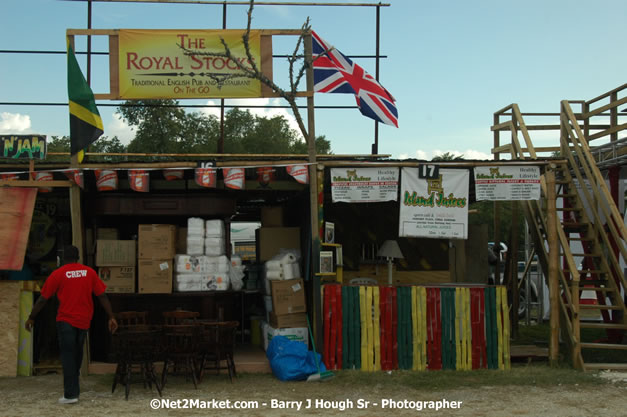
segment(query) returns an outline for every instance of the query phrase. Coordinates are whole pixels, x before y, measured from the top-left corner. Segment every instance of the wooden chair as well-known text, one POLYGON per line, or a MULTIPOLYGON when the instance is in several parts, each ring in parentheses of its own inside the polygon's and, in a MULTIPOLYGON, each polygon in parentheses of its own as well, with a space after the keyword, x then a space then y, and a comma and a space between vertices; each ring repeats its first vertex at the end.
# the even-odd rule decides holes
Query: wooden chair
POLYGON ((145 389, 148 385, 152 390, 152 384, 154 383, 160 396, 162 396, 161 386, 156 376, 154 362, 160 355, 159 351, 161 344, 161 329, 158 327, 143 325, 127 325, 119 328, 113 336, 114 351, 117 357, 117 365, 112 388, 112 394, 115 390, 117 383, 121 383, 125 385, 125 397, 128 401, 133 374, 140 375, 145 389))
POLYGON ((215 370, 218 375, 221 369, 227 369, 231 383, 236 375, 236 370, 234 360, 234 348, 236 337, 236 332, 239 327, 239 322, 235 321, 228 321, 226 322, 203 322, 203 326, 200 357, 200 363, 198 371, 198 379, 201 380, 205 370, 215 370))
POLYGON ((191 322, 195 322, 199 318, 200 314, 199 312, 195 312, 184 310, 174 310, 176 311, 163 312, 162 315, 164 319, 164 324, 168 325, 187 324, 191 322))
POLYGON ((167 324, 163 326, 163 336, 164 362, 161 383, 162 387, 166 385, 168 373, 181 373, 190 376, 195 388, 197 388, 197 366, 196 361, 199 351, 199 347, 201 326, 198 324, 167 324))
POLYGON ((137 312, 139 311, 126 311, 115 314, 116 320, 118 323, 119 327, 131 326, 138 325, 146 325, 148 322, 148 311, 137 312))

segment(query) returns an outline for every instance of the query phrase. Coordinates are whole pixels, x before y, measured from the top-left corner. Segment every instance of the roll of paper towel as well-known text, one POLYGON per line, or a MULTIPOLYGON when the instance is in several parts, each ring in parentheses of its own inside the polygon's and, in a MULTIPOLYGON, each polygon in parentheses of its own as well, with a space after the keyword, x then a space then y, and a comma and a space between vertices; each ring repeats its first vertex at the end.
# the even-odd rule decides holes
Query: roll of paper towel
POLYGON ((295 256, 291 253, 288 252, 278 255, 278 261, 284 264, 295 263, 297 260, 295 256))
POLYGON ((269 280, 280 280, 284 279, 283 272, 280 270, 267 270, 266 273, 266 278, 269 280))
POLYGON ((294 272, 293 263, 289 263, 287 264, 283 264, 283 279, 289 280, 290 279, 296 278, 299 276, 294 274, 294 272))
POLYGON ((283 269, 283 263, 277 260, 270 260, 265 263, 266 272, 267 271, 282 271, 283 269))

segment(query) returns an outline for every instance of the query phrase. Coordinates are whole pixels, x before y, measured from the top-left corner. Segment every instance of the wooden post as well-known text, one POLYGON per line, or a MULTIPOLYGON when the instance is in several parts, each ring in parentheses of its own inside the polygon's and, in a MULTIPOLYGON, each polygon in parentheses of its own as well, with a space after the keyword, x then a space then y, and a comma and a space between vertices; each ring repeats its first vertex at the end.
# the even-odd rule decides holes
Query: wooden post
MULTIPOLYGON (((322 309, 320 293, 320 279, 316 275, 319 270, 319 262, 320 242, 318 224, 319 224, 318 213, 318 181, 315 139, 314 95, 310 94, 307 98, 308 132, 307 142, 308 148, 309 178, 310 215, 311 237, 311 267, 313 283, 313 309, 312 313, 315 343, 318 348, 323 350, 322 339, 322 332, 319 331, 322 325, 322 319, 321 315, 322 309)), ((304 43, 305 58, 307 62, 312 62, 312 37, 310 33, 305 36, 304 43)), ((313 68, 309 66, 306 73, 307 91, 313 93, 314 80, 313 77, 313 68)))
MULTIPOLYGON (((519 319, 518 315, 519 305, 519 294, 518 271, 518 262, 519 244, 518 240, 519 230, 519 205, 518 201, 512 201, 512 222, 511 226, 510 253, 511 265, 510 263, 512 307, 511 320, 512 337, 517 339, 518 333, 518 323, 519 319)), ((527 294, 528 301, 531 294, 527 294)))
POLYGON ((557 218, 554 164, 551 164, 545 172, 547 192, 547 235, 549 255, 549 269, 548 273, 549 285, 550 309, 550 325, 549 358, 551 366, 557 366, 559 350, 559 295, 558 275, 559 267, 559 249, 557 231, 557 218))

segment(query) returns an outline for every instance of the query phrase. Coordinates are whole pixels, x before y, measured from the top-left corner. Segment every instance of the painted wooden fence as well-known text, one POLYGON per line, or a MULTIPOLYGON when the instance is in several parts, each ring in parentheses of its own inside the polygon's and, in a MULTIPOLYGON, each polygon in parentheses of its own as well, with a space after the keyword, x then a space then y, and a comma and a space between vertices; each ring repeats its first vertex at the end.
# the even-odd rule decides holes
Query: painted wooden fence
POLYGON ((506 290, 504 286, 490 287, 432 287, 410 286, 393 287, 375 286, 344 286, 340 284, 328 284, 323 287, 323 322, 324 340, 323 361, 328 369, 360 369, 364 371, 372 371, 401 369, 418 371, 446 369, 454 370, 489 369, 510 369, 509 336, 509 319, 506 290))

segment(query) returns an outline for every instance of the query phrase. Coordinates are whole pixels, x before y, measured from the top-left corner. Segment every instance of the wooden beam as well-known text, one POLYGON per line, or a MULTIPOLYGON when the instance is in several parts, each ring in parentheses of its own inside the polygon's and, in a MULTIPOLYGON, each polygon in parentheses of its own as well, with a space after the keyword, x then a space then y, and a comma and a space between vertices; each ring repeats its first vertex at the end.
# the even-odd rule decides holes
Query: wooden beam
MULTIPOLYGON (((623 130, 627 129, 627 123, 622 123, 624 124, 617 125, 597 133, 587 136, 588 140, 589 141, 597 139, 605 136, 610 135, 614 136, 615 135, 619 132, 623 130)), ((614 140, 618 140, 616 139, 611 139, 614 140)))
POLYGON ((550 325, 549 358, 551 366, 555 366, 558 364, 559 346, 559 288, 558 284, 559 276, 559 249, 557 231, 557 220, 556 199, 554 166, 550 166, 545 172, 547 195, 546 193, 547 209, 547 234, 549 257, 549 269, 548 273, 550 305, 550 325))
POLYGON ((72 186, 72 182, 64 180, 41 181, 29 180, 0 180, 0 186, 20 187, 41 188, 49 188, 62 187, 67 188, 72 186))
POLYGON ((491 131, 510 130, 513 128, 513 124, 511 120, 491 126, 491 131))

